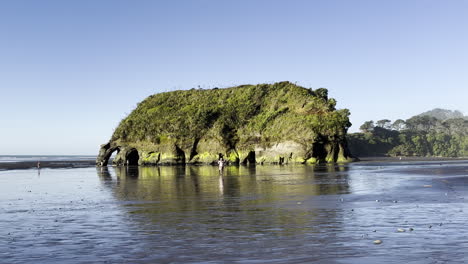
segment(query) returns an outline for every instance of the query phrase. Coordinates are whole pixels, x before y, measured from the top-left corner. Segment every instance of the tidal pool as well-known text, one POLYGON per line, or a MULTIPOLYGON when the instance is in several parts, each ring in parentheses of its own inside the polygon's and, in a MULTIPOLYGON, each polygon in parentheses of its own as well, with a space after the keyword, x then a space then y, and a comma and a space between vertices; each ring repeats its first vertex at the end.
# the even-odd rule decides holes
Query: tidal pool
POLYGON ((467 199, 468 189, 468 161, 447 162, 404 162, 356 163, 344 165, 227 167, 221 176, 213 166, 158 167, 125 167, 25 170, 0 171, 0 263, 378 263, 468 263, 467 199), (382 244, 374 244, 374 240, 381 240, 382 244))

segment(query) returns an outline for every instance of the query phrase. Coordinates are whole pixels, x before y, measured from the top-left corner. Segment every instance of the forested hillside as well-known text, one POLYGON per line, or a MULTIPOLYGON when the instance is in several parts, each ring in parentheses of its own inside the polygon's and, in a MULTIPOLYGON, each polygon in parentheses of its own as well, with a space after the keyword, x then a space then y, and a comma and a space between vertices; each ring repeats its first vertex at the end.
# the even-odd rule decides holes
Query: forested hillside
POLYGON ((348 142, 351 153, 359 157, 368 156, 420 156, 455 157, 468 156, 468 119, 460 112, 441 109, 436 109, 417 115, 406 120, 399 119, 394 121, 384 119, 376 121, 368 121, 360 126, 361 133, 353 133, 348 135, 348 142))

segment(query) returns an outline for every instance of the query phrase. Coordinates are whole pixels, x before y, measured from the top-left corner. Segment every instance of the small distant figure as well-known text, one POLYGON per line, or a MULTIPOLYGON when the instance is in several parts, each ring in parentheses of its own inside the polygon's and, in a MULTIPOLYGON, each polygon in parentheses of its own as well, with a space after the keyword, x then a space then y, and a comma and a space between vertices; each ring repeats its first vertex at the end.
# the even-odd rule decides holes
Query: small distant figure
POLYGON ((223 159, 224 158, 220 158, 218 161, 219 171, 222 172, 224 168, 225 162, 223 159))
POLYGON ((37 164, 37 169, 41 169, 40 168, 41 164, 40 166, 40 161, 38 161, 37 164))

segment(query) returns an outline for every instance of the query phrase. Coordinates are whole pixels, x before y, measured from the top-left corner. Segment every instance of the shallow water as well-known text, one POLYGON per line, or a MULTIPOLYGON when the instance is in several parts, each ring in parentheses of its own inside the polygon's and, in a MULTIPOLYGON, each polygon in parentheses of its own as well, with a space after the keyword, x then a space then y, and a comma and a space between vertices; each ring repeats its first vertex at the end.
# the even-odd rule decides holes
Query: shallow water
POLYGON ((456 162, 394 163, 357 163, 346 165, 320 166, 281 166, 227 167, 221 177, 216 167, 206 166, 130 168, 96 168, 24 170, 0 171, 0 263, 378 263, 464 263, 468 262, 467 196, 468 192, 468 162, 456 162), (378 239, 384 241, 379 246, 372 242, 378 239), (406 232, 397 232, 400 227, 406 232))
POLYGON ((96 160, 96 156, 88 155, 0 155, 0 164, 3 163, 11 163, 26 162, 31 161, 29 162, 54 161, 62 161, 66 160, 81 161, 96 160))

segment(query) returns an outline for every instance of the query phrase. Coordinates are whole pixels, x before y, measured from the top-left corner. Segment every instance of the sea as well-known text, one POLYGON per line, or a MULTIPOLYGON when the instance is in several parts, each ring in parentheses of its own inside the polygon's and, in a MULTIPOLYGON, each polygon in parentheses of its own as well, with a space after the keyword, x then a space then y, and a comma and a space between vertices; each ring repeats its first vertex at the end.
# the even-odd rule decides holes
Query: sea
MULTIPOLYGON (((228 166, 221 172, 214 166, 97 167, 69 168, 18 169, 0 171, 0 263, 300 263, 468 263, 468 229, 465 224, 468 217, 468 161, 458 161, 363 162, 309 166, 299 165, 228 166)), ((1 162, 48 160, 95 159, 91 156, 1 156, 1 162)))

